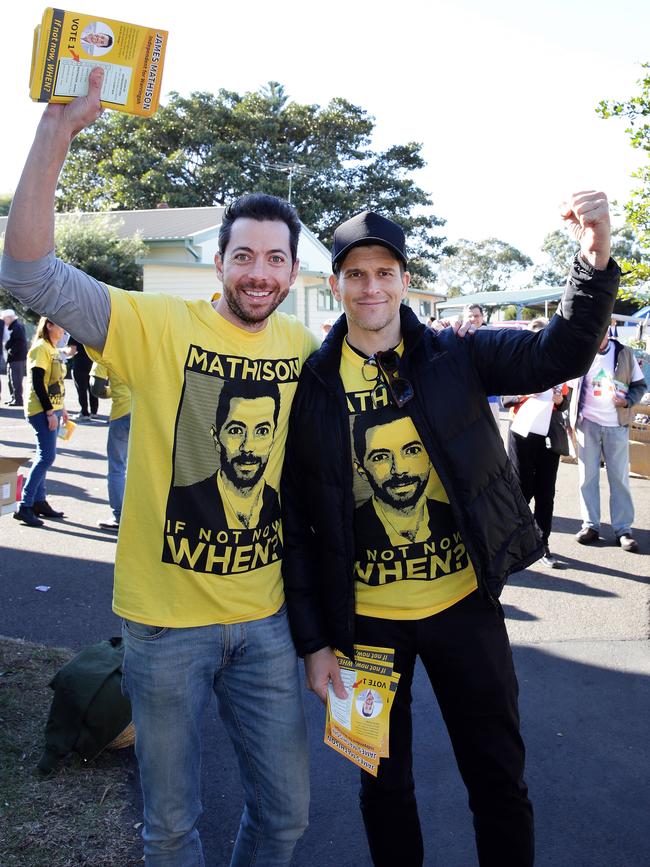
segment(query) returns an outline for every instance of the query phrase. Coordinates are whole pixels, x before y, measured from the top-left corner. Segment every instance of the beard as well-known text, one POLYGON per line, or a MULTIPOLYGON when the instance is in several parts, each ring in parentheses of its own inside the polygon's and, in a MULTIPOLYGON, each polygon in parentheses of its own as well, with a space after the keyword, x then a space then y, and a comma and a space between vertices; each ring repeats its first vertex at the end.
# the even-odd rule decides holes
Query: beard
POLYGON ((221 461, 221 470, 225 477, 238 489, 243 490, 254 487, 260 480, 263 476, 266 466, 267 461, 264 461, 260 458, 249 453, 245 453, 238 455, 230 461, 227 459, 222 446, 220 455, 221 461), (239 469, 244 469, 248 472, 252 467, 256 467, 253 473, 245 476, 240 475, 237 471, 239 469))
POLYGON ((372 476, 368 475, 368 480, 377 499, 397 510, 408 510, 414 507, 424 494, 428 480, 428 476, 423 478, 419 476, 403 475, 392 477, 382 485, 377 484, 372 476), (412 495, 406 496, 393 493, 393 489, 408 485, 416 485, 412 495))
POLYGON ((289 287, 282 288, 278 281, 266 279, 257 281, 248 278, 244 278, 239 282, 233 285, 228 282, 223 282, 223 296, 230 310, 238 319, 247 324, 256 324, 265 320, 279 306, 289 293, 289 287), (245 291, 267 291, 271 293, 266 299, 256 299, 245 295, 245 291))

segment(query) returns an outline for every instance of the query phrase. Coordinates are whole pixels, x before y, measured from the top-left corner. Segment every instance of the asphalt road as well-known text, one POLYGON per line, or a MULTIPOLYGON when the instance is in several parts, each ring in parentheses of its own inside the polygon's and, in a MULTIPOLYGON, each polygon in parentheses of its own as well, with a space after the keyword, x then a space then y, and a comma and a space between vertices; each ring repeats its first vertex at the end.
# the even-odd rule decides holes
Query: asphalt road
MULTIPOLYGON (((502 596, 521 688, 522 725, 528 751, 528 782, 536 813, 537 867, 650 867, 650 754, 648 720, 650 716, 650 481, 633 477, 631 484, 637 512, 635 533, 643 553, 629 555, 615 546, 608 525, 602 528, 603 541, 592 547, 579 546, 572 537, 579 528, 576 466, 560 464, 552 548, 565 567, 549 571, 536 565, 512 577, 502 596)), ((110 609, 115 537, 97 530, 96 522, 110 515, 106 501, 105 423, 80 425, 70 443, 64 444, 48 477, 51 502, 66 512, 65 522, 49 522, 44 529, 29 529, 7 517, 0 518, 0 634, 75 649, 119 633, 119 622, 110 609)), ((444 726, 424 673, 419 669, 414 686, 415 771, 428 867, 474 867, 476 863, 470 814, 444 726)), ((366 867, 370 864, 357 805, 357 773, 354 767, 322 744, 323 710, 314 696, 304 695, 313 752, 311 825, 296 849, 295 867, 366 867)), ((235 759, 213 707, 206 720, 203 771, 205 811, 201 827, 208 866, 227 866, 242 804, 235 759)), ((0 454, 31 456, 34 445, 31 429, 16 411, 0 410, 0 454)), ((70 395, 69 409, 78 408, 70 395)))

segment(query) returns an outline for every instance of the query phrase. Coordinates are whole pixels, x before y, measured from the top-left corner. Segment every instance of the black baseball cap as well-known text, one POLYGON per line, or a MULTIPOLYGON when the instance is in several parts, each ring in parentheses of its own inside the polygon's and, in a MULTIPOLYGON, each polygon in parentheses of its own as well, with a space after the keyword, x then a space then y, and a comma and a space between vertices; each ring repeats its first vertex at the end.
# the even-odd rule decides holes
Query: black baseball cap
POLYGON ((364 211, 339 226, 334 233, 332 252, 332 267, 334 268, 341 263, 349 251, 356 246, 374 244, 382 245, 390 250, 406 265, 407 259, 405 248, 405 236, 401 227, 396 223, 372 211, 364 211))

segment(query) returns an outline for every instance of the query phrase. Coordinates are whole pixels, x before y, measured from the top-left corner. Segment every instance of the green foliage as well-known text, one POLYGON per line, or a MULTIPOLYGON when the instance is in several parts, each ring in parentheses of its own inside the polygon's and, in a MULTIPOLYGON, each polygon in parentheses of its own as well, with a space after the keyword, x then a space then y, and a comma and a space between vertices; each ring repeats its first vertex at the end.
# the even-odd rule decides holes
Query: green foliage
POLYGON ((446 287, 448 291, 457 288, 464 292, 473 292, 495 291, 507 289, 513 274, 524 270, 533 264, 531 259, 519 250, 501 240, 491 238, 479 242, 459 240, 442 260, 438 272, 438 279, 441 287, 446 287))
POLYGON ((139 236, 131 238, 119 238, 115 231, 119 226, 119 218, 111 215, 98 215, 90 219, 73 216, 58 220, 55 232, 55 248, 58 256, 99 280, 115 287, 131 290, 142 291, 142 267, 136 263, 136 259, 146 255, 146 246, 139 236))
POLYGON ((517 315, 517 307, 514 305, 508 305, 504 310, 503 319, 507 321, 513 321, 519 319, 529 321, 534 319, 540 316, 540 310, 534 308, 526 307, 522 308, 521 315, 519 318, 517 315))
POLYGON ((546 254, 547 260, 545 264, 536 267, 533 277, 533 284, 540 284, 548 286, 564 286, 571 264, 576 252, 576 243, 564 229, 556 229, 546 235, 541 248, 542 252, 546 254))
POLYGON ((602 100, 596 110, 602 118, 627 118, 631 123, 626 129, 632 147, 640 150, 645 153, 645 162, 633 175, 639 182, 624 207, 627 224, 635 236, 641 256, 620 256, 620 262, 624 271, 629 271, 624 280, 619 298, 636 303, 640 306, 648 301, 647 288, 644 293, 636 287, 650 279, 650 124, 646 120, 650 115, 650 63, 645 63, 640 65, 645 71, 642 78, 637 82, 641 91, 626 101, 602 100))
POLYGON ((0 195, 0 216, 6 216, 8 215, 13 196, 13 193, 5 193, 0 195))
MULTIPOLYGON (((116 233, 121 221, 118 215, 98 215, 91 219, 71 215, 57 221, 55 232, 55 248, 58 256, 99 280, 113 286, 130 290, 142 291, 142 267, 136 263, 136 259, 146 256, 146 246, 139 237, 120 239, 116 233)), ((23 306, 0 286, 0 308, 13 307, 20 317, 34 323, 38 321, 38 314, 23 306)), ((4 245, 0 237, 0 255, 4 245)))
POLYGON ((444 239, 434 233, 445 222, 431 213, 431 197, 412 180, 411 174, 425 166, 418 143, 397 144, 380 153, 370 147, 375 120, 364 110, 339 97, 325 106, 291 103, 281 84, 273 81, 256 92, 242 95, 221 89, 217 94, 194 92, 188 98, 172 92, 167 105, 160 108, 153 118, 144 120, 119 112, 108 112, 75 139, 61 177, 57 200, 59 209, 91 211, 153 208, 162 201, 173 207, 224 205, 245 192, 260 191, 286 198, 291 184, 291 198, 304 222, 328 247, 336 225, 365 208, 379 211, 401 222, 408 238, 416 284, 432 280, 431 264, 439 258, 444 239))

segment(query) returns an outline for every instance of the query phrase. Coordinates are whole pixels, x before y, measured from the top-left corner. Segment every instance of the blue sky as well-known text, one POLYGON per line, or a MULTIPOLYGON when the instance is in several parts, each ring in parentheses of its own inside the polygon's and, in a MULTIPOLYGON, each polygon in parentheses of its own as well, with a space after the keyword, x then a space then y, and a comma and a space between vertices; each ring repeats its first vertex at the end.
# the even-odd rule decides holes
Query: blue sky
MULTIPOLYGON (((649 60, 650 4, 636 0, 620 0, 616 3, 548 0, 544 4, 497 0, 488 4, 470 0, 358 4, 333 0, 321 6, 297 1, 221 3, 198 0, 186 6, 164 0, 154 4, 122 0, 84 5, 76 9, 170 29, 170 42, 162 90, 254 90, 270 80, 280 81, 295 101, 323 104, 338 95, 367 109, 376 118, 376 147, 415 140, 422 143, 427 166, 416 179, 433 196, 435 213, 448 221, 444 231, 449 239, 497 237, 519 247, 536 260, 545 233, 558 226, 557 205, 573 189, 599 188, 623 202, 632 186, 630 175, 644 157, 629 146, 624 121, 601 121, 594 112, 600 98, 627 98, 635 92, 643 61, 649 60)), ((45 5, 31 0, 14 3, 0 38, 5 120, 0 165, 0 192, 13 190, 42 108, 28 100, 27 85, 33 28, 40 19, 45 5)))

